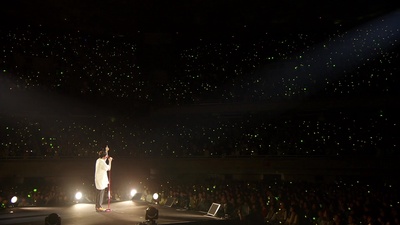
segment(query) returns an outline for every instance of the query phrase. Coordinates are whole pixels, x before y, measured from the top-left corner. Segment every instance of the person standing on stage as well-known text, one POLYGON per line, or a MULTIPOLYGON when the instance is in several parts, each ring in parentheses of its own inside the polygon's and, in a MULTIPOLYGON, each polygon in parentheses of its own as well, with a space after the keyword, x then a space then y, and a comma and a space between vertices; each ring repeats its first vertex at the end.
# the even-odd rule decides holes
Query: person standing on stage
POLYGON ((108 176, 107 171, 111 170, 111 166, 113 158, 108 156, 109 147, 107 145, 104 152, 104 150, 99 151, 99 157, 96 161, 95 168, 95 186, 97 190, 95 202, 96 206, 95 205, 97 213, 98 212, 103 212, 107 210, 103 208, 102 207, 105 190, 107 188, 109 184, 109 180, 108 176), (107 162, 107 158, 108 160, 108 165, 107 162))

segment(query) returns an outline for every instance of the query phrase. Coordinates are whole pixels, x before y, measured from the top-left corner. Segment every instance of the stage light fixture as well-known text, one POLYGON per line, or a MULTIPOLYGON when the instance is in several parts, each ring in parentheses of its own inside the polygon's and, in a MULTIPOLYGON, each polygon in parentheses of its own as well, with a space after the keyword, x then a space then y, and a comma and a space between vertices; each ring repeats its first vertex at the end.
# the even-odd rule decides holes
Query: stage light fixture
POLYGON ((54 213, 52 213, 48 215, 45 219, 45 225, 61 225, 61 218, 58 214, 54 213))
POLYGON ((155 224, 155 220, 158 219, 158 215, 159 215, 158 209, 154 208, 156 207, 150 206, 146 209, 145 219, 149 222, 151 223, 149 224, 155 224))
POLYGON ((13 205, 14 204, 18 201, 18 197, 17 196, 13 196, 10 201, 13 205))
POLYGON ((83 196, 82 192, 78 192, 80 191, 76 192, 75 197, 75 199, 79 201, 82 197, 83 196))
POLYGON ((132 189, 130 192, 131 197, 133 197, 137 194, 137 190, 136 189, 132 189))
POLYGON ((156 203, 157 202, 159 198, 159 194, 158 193, 154 193, 153 195, 153 199, 156 203))

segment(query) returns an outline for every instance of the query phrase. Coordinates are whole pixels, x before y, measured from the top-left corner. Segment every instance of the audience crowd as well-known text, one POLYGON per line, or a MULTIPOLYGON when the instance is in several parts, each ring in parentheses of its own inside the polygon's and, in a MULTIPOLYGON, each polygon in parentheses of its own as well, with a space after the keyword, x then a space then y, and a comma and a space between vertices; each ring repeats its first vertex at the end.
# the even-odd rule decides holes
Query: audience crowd
MULTIPOLYGON (((180 210, 188 210, 208 212, 213 203, 221 205, 215 216, 230 220, 240 221, 244 224, 314 224, 318 225, 333 224, 378 224, 385 225, 400 224, 399 215, 400 206, 397 183, 393 183, 371 180, 357 179, 343 180, 330 183, 325 183, 302 181, 291 182, 278 180, 250 181, 219 180, 215 179, 205 180, 200 183, 190 184, 177 181, 146 183, 136 197, 132 198, 118 189, 112 192, 112 202, 123 201, 143 201, 163 207, 173 207, 180 210), (159 199, 153 201, 151 197, 154 192, 159 193, 159 199)), ((78 204, 71 191, 66 190, 66 186, 51 184, 43 182, 36 186, 28 185, 10 188, 7 193, 3 188, 0 193, 1 206, 4 211, 11 207, 38 206, 64 206, 72 204, 78 204), (10 200, 13 194, 21 198, 17 203, 11 205, 10 200)), ((87 186, 84 199, 79 202, 92 202, 95 194, 93 186, 87 186)))
POLYGON ((31 26, 0 31, 2 54, 0 82, 1 88, 0 135, 1 159, 47 157, 92 157, 105 141, 119 151, 117 155, 152 157, 283 155, 386 155, 397 154, 399 136, 397 102, 399 78, 398 30, 390 22, 390 18, 383 18, 375 23, 345 31, 339 29, 333 32, 278 35, 266 33, 260 36, 245 39, 234 36, 225 40, 212 41, 207 39, 198 40, 191 45, 177 45, 172 66, 161 68, 161 75, 146 68, 142 68, 141 51, 147 51, 136 40, 118 36, 96 37, 78 32, 53 32, 31 26), (180 108, 205 106, 192 113, 181 113, 180 108))

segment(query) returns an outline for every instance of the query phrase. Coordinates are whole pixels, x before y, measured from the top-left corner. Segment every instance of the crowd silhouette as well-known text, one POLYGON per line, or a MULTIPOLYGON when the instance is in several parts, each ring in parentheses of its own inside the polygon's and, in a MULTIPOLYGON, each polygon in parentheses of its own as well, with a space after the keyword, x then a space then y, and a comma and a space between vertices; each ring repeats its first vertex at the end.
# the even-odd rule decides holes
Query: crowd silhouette
POLYGON ((1 116, 1 159, 28 157, 75 157, 92 156, 102 143, 111 142, 120 155, 149 156, 153 157, 174 156, 296 155, 330 155, 357 154, 366 155, 397 154, 395 150, 398 145, 398 124, 396 100, 398 93, 398 47, 396 43, 398 31, 387 25, 388 21, 383 19, 377 23, 347 31, 326 33, 294 34, 275 36, 267 34, 246 40, 235 38, 217 42, 203 40, 191 46, 179 47, 175 64, 166 70, 168 74, 158 80, 141 69, 138 50, 141 46, 128 38, 116 37, 95 37, 80 33, 57 33, 31 27, 17 29, 1 30, 2 56, 2 69, 0 78, 2 107, 1 116), (164 115, 156 113, 168 107, 206 105, 208 112, 182 113, 176 110, 164 115), (299 110, 300 103, 312 105, 299 110), (222 111, 212 111, 213 106, 222 107, 222 111), (247 107, 256 109, 246 111, 247 107))
MULTIPOLYGON (((380 224, 384 225, 399 224, 399 208, 398 183, 383 182, 371 179, 344 179, 329 183, 302 181, 265 180, 261 181, 243 181, 212 179, 205 180, 200 183, 190 184, 178 181, 169 181, 165 182, 147 181, 136 200, 146 201, 150 204, 156 204, 160 206, 166 206, 167 201, 172 199, 168 206, 183 210, 190 210, 207 212, 214 202, 221 205, 215 216, 230 220, 239 221, 244 224, 315 224, 319 225, 326 224, 380 224), (156 192, 160 194, 157 201, 147 198, 156 192)), ((26 182, 24 185, 9 187, 8 192, 2 190, 0 197, 2 209, 9 207, 42 206, 67 206, 76 203, 72 191, 63 185, 52 184, 51 182, 30 183, 26 182), (15 195, 21 198, 16 204, 10 204, 10 198, 15 195)), ((132 200, 128 194, 118 189, 112 191, 112 202, 132 200)), ((85 199, 80 202, 93 202, 95 193, 93 187, 89 185, 86 189, 85 199)))

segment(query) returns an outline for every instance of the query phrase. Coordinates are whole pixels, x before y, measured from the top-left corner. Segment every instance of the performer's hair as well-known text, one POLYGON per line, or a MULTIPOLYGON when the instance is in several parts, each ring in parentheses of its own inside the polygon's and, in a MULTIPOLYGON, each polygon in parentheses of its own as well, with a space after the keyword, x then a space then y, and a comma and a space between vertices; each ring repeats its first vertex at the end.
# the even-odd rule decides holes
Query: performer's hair
POLYGON ((107 152, 102 150, 98 152, 99 158, 103 158, 103 157, 107 156, 107 152))

